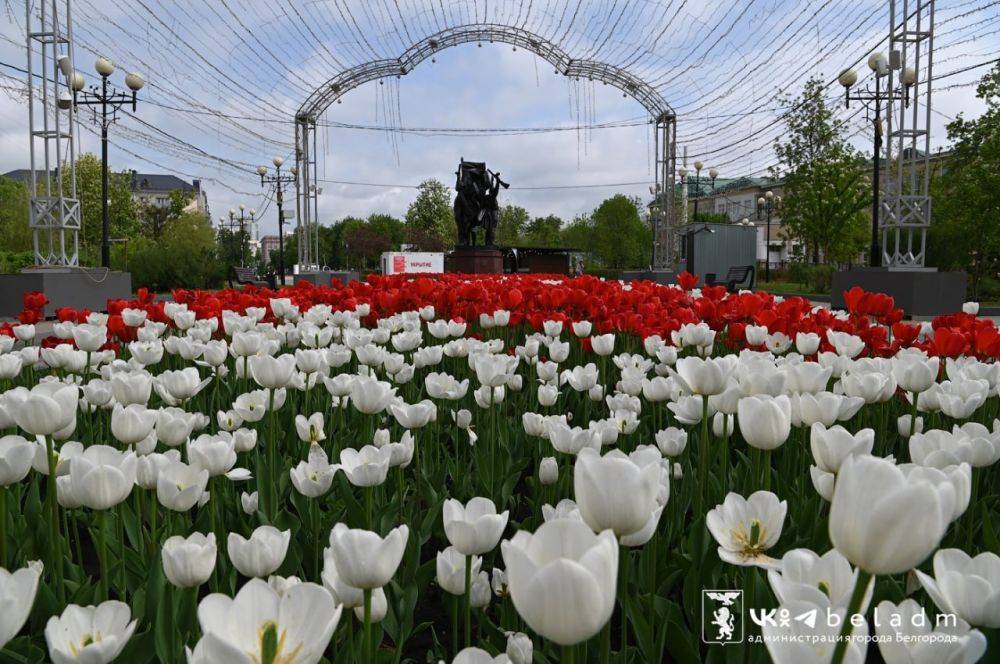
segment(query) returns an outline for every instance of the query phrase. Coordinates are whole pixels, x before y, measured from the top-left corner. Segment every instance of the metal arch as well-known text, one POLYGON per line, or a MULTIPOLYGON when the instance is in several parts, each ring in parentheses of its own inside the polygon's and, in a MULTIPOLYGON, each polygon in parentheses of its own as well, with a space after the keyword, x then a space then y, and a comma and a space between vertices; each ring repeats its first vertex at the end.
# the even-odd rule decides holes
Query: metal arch
POLYGON ((592 60, 575 60, 556 45, 529 31, 519 28, 495 24, 477 24, 453 27, 439 32, 413 45, 397 58, 372 61, 340 72, 315 90, 300 107, 296 115, 299 120, 314 119, 345 93, 368 82, 382 78, 408 74, 421 62, 439 51, 465 43, 499 42, 527 49, 549 62, 562 74, 573 77, 585 77, 613 85, 641 103, 654 119, 665 113, 673 115, 673 109, 656 89, 620 67, 592 60))
POLYGON ((654 197, 662 207, 657 216, 650 219, 653 241, 651 268, 670 268, 677 257, 672 242, 676 222, 673 201, 676 154, 676 115, 673 109, 654 87, 620 67, 592 60, 576 60, 556 45, 527 30, 499 24, 473 24, 446 29, 416 43, 397 58, 372 61, 340 72, 313 91, 296 112, 297 221, 296 226, 299 269, 319 269, 318 224, 318 206, 316 130, 317 119, 327 108, 349 91, 371 81, 393 76, 399 77, 410 73, 420 62, 447 48, 467 43, 498 42, 527 49, 546 60, 565 76, 599 81, 617 88, 640 103, 650 115, 657 141, 654 197))

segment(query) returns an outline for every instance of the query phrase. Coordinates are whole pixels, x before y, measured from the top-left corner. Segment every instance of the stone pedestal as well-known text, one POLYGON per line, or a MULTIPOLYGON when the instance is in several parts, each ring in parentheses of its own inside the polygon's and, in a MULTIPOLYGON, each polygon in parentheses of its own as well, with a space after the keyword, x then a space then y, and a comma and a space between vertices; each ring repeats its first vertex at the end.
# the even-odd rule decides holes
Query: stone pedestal
POLYGON ((297 283, 305 281, 317 286, 329 286, 334 278, 338 279, 345 285, 353 281, 359 280, 359 276, 358 272, 348 271, 317 270, 315 271, 303 271, 293 276, 293 283, 297 283))
POLYGON ((965 272, 940 272, 932 268, 916 270, 898 270, 890 268, 856 268, 852 270, 833 273, 831 290, 831 307, 841 309, 845 307, 843 293, 858 285, 866 291, 886 293, 894 298, 896 307, 901 308, 909 317, 928 317, 959 312, 966 297, 967 277, 965 272))
POLYGON ((0 275, 0 318, 10 318, 16 316, 23 308, 22 294, 31 291, 42 291, 50 301, 44 311, 46 317, 53 316, 56 309, 67 306, 79 309, 85 308, 95 311, 106 311, 108 299, 132 298, 132 285, 130 272, 107 271, 103 268, 38 267, 25 269, 21 273, 0 275))
POLYGON ((504 273, 503 254, 499 249, 488 247, 456 247, 456 249, 445 257, 445 271, 451 273, 484 274, 500 274, 504 273))

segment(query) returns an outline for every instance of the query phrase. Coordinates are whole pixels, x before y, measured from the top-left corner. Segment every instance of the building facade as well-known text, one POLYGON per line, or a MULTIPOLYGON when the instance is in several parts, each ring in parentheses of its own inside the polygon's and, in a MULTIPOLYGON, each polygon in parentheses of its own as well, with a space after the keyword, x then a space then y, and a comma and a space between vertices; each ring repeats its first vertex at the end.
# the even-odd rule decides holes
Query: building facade
POLYGON ((172 192, 181 191, 192 199, 183 211, 187 212, 196 212, 210 217, 207 194, 202 187, 200 180, 194 179, 190 183, 173 175, 141 173, 131 171, 130 186, 133 198, 139 204, 157 208, 167 208, 170 204, 170 197, 172 192))
POLYGON ((758 215, 757 200, 771 190, 776 198, 784 195, 783 181, 776 178, 748 176, 725 180, 717 179, 714 188, 708 178, 700 178, 697 188, 690 174, 688 179, 687 218, 693 221, 696 199, 699 215, 708 213, 725 216, 729 223, 740 223, 744 220, 756 227, 757 234, 756 245, 757 262, 761 265, 768 261, 772 269, 783 268, 796 253, 800 243, 792 237, 781 221, 780 209, 772 212, 769 230, 765 212, 758 215))

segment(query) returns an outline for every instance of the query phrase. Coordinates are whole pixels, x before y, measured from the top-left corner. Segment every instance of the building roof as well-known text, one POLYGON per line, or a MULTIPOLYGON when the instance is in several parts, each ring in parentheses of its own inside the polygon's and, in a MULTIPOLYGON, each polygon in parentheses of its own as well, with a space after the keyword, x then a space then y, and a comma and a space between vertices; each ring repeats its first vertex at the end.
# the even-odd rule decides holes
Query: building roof
MULTIPOLYGON (((168 192, 178 190, 188 192, 197 191, 199 182, 190 183, 174 175, 165 174, 138 173, 133 171, 132 175, 131 189, 135 192, 168 192)), ((16 169, 3 174, 4 177, 24 183, 28 182, 30 175, 30 169, 16 169)), ((45 171, 39 169, 36 173, 36 178, 41 179, 45 177, 45 171)))
POLYGON ((134 192, 168 192, 177 190, 190 192, 196 190, 196 186, 171 174, 152 174, 132 172, 132 180, 131 187, 134 192))

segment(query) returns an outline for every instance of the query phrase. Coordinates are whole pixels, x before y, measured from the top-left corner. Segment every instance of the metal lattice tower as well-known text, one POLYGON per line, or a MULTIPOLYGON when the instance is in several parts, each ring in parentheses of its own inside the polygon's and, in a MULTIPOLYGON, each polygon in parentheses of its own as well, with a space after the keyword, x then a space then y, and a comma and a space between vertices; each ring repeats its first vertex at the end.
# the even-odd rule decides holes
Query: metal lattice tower
POLYGON ((890 0, 890 30, 889 39, 890 61, 886 112, 885 171, 884 176, 885 188, 879 221, 883 266, 898 269, 924 269, 926 250, 926 234, 932 220, 932 203, 929 190, 930 176, 930 138, 934 17, 935 0, 890 0), (909 68, 917 75, 917 82, 912 86, 899 85, 909 68))
POLYGON ((30 166, 27 184, 29 191, 29 223, 33 233, 33 244, 36 264, 74 266, 79 263, 79 232, 81 225, 81 212, 76 190, 74 134, 76 119, 69 76, 64 76, 60 66, 60 57, 64 58, 63 69, 73 73, 72 30, 70 0, 42 0, 37 3, 26 0, 26 6, 30 166), (36 47, 42 56, 37 58, 36 47))
POLYGON ((675 232, 677 224, 673 207, 675 165, 676 117, 674 111, 657 89, 625 69, 605 62, 573 58, 557 45, 523 28, 492 23, 459 26, 443 30, 412 45, 397 58, 376 60, 341 71, 313 91, 296 113, 296 168, 298 257, 300 265, 308 269, 318 267, 318 211, 316 122, 327 108, 350 90, 370 81, 409 74, 419 63, 444 49, 466 43, 498 42, 529 50, 547 61, 565 76, 599 81, 614 86, 643 105, 655 125, 656 149, 655 192, 667 202, 652 220, 654 240, 653 267, 671 267, 677 259, 675 232))

